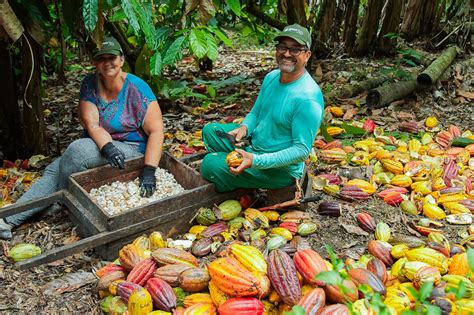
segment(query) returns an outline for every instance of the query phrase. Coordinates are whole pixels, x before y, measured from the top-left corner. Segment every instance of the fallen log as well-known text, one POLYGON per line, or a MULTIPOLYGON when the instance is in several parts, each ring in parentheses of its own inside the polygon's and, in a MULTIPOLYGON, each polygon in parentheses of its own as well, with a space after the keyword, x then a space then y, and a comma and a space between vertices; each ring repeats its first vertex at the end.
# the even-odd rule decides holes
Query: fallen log
POLYGON ((355 95, 357 95, 365 91, 373 88, 378 86, 391 79, 392 76, 387 74, 387 75, 378 76, 370 79, 354 83, 349 85, 345 85, 343 88, 328 95, 327 97, 330 101, 335 98, 349 98, 355 95))
POLYGON ((419 74, 416 80, 418 84, 421 88, 425 88, 431 85, 439 79, 439 78, 452 62, 456 56, 457 52, 457 48, 453 46, 446 49, 426 70, 419 74))
POLYGON ((393 101, 397 100, 406 96, 412 93, 416 90, 417 86, 417 81, 414 79, 409 81, 402 81, 395 83, 389 84, 375 89, 369 90, 366 100, 367 105, 372 108, 378 108, 383 107, 389 104, 393 101))

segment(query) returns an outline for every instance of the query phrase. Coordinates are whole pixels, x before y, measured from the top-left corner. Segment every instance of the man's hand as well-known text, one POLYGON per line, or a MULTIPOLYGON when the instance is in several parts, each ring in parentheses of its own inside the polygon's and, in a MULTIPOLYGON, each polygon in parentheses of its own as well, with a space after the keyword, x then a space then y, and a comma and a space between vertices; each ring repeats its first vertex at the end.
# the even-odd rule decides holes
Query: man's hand
POLYGON ((148 197, 152 196, 156 189, 156 180, 155 175, 156 167, 145 165, 143 169, 142 173, 140 177, 140 196, 144 197, 148 197))
POLYGON ((238 167, 234 168, 235 167, 230 167, 230 172, 235 175, 239 175, 241 173, 246 169, 251 167, 252 166, 253 158, 253 154, 243 150, 235 148, 235 151, 242 155, 243 159, 242 163, 238 167))
POLYGON ((247 131, 247 127, 244 125, 240 126, 240 127, 230 131, 229 134, 235 137, 235 146, 240 147, 242 147, 244 144, 242 140, 246 137, 247 131))
POLYGON ((107 159, 110 165, 116 168, 124 169, 125 167, 125 157, 124 153, 111 142, 109 142, 104 145, 100 151, 103 156, 107 159))

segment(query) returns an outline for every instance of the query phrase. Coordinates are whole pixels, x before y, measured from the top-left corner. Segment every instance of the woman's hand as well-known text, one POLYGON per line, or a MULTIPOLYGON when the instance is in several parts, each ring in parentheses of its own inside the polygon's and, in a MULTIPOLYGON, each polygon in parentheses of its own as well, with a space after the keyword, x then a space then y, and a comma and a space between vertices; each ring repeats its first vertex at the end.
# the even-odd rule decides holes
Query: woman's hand
POLYGON ((230 172, 235 175, 239 175, 241 173, 246 169, 250 168, 252 166, 253 160, 253 154, 248 152, 241 149, 235 148, 235 151, 242 155, 243 160, 240 166, 233 168, 235 167, 230 167, 230 172))
POLYGON ((235 146, 240 147, 242 147, 244 144, 242 140, 246 137, 247 131, 247 127, 244 125, 243 125, 238 128, 234 129, 229 132, 230 135, 234 136, 235 140, 235 146))

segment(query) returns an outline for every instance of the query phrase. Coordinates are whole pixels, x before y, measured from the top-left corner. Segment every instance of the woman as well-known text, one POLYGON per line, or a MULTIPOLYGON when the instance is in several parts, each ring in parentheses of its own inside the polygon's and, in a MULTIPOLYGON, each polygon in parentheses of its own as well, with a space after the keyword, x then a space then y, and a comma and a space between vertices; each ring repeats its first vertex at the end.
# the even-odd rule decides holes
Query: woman
MULTIPOLYGON (((67 187, 68 178, 71 174, 106 164, 123 169, 125 159, 144 155, 144 166, 140 179, 140 194, 144 197, 150 197, 156 189, 155 171, 161 158, 163 139, 163 125, 161 111, 151 88, 141 79, 129 73, 123 71, 124 58, 122 50, 118 42, 113 37, 106 37, 101 48, 94 56, 93 61, 96 68, 96 73, 86 76, 81 85, 79 108, 79 119, 88 136, 71 143, 62 156, 57 159, 46 168, 42 177, 32 185, 29 190, 16 202, 22 202, 41 197, 67 187)), ((13 237, 10 230, 44 208, 36 208, 25 212, 0 220, 0 238, 7 239, 13 237)))

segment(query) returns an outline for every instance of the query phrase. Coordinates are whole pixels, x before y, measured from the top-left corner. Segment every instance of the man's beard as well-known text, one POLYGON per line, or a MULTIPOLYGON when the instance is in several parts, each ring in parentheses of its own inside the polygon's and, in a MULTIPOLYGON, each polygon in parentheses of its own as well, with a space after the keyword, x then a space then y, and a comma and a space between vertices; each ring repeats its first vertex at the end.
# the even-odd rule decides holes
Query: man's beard
POLYGON ((293 59, 292 59, 281 57, 282 58, 278 58, 277 61, 279 68, 281 72, 290 73, 294 72, 296 69, 296 64, 293 59), (292 64, 283 63, 284 60, 287 60, 292 62, 292 64))

